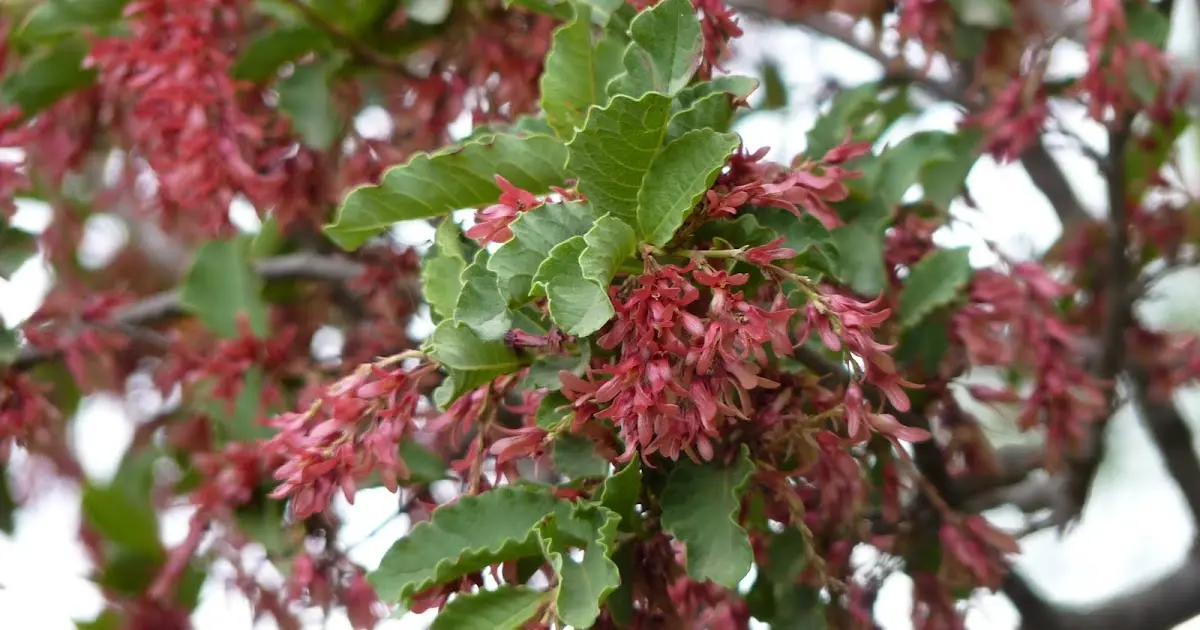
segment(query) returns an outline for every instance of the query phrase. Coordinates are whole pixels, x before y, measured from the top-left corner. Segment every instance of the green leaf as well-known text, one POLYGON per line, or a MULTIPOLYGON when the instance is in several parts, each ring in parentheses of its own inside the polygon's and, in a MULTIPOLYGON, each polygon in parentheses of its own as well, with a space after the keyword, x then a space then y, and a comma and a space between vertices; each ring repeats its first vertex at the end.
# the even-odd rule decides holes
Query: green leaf
POLYGON ((512 320, 507 301, 500 292, 497 275, 489 270, 487 266, 489 256, 487 250, 482 249, 477 252, 473 263, 464 269, 461 276, 461 289, 454 312, 454 321, 467 325, 483 340, 500 340, 511 327, 512 320))
POLYGON ((749 571, 753 562, 753 555, 747 534, 735 521, 743 491, 755 470, 747 450, 743 447, 742 453, 732 467, 724 468, 712 463, 699 465, 682 458, 671 473, 661 498, 662 514, 661 520, 664 530, 685 544, 687 552, 687 568, 689 575, 698 580, 709 580, 733 589, 749 571))
POLYGON ((621 530, 631 532, 634 528, 635 508, 640 495, 642 478, 641 464, 639 458, 634 458, 629 464, 603 481, 600 498, 601 505, 621 516, 621 530))
MULTIPOLYGON (((535 12, 541 13, 562 19, 569 19, 577 14, 572 9, 572 3, 568 0, 504 0, 505 9, 512 6, 521 6, 535 12)), ((576 3, 590 7, 591 19, 595 24, 603 26, 610 20, 612 14, 625 6, 623 0, 587 0, 576 3)))
POLYGON ((667 145, 654 159, 649 168, 638 197, 638 226, 643 239, 657 246, 662 246, 669 242, 700 199, 710 187, 731 153, 736 149, 740 142, 736 134, 721 134, 709 129, 701 129, 688 133, 667 145))
POLYGON ((950 5, 959 18, 964 24, 991 30, 1013 25, 1014 15, 1012 4, 1007 0, 950 0, 950 5))
POLYGON ((20 67, 7 76, 0 88, 0 95, 5 103, 19 107, 22 115, 27 118, 36 114, 57 102, 61 98, 90 84, 95 80, 96 70, 83 68, 83 62, 90 49, 89 43, 81 39, 68 39, 35 53, 22 61, 20 67))
POLYGON ((546 388, 556 392, 562 386, 559 372, 564 370, 582 376, 590 360, 590 347, 586 344, 580 344, 580 355, 569 354, 561 355, 540 355, 534 360, 522 382, 522 388, 532 390, 546 388))
POLYGON ((30 11, 20 28, 15 34, 14 39, 23 42, 34 43, 65 35, 75 34, 85 29, 100 35, 109 34, 111 25, 118 22, 122 15, 124 7, 129 0, 47 0, 38 3, 30 11))
POLYGON ((426 484, 446 478, 446 463, 440 456, 417 442, 411 437, 400 442, 399 449, 400 456, 409 472, 408 481, 412 483, 426 484))
POLYGON ((450 218, 442 218, 435 229, 434 245, 439 255, 457 259, 466 263, 470 256, 467 248, 470 243, 464 240, 460 225, 450 218))
POLYGON ((291 75, 281 80, 276 87, 279 97, 279 109, 288 116, 303 142, 312 148, 325 151, 339 138, 345 125, 345 119, 333 98, 332 82, 342 63, 340 59, 330 59, 296 67, 291 75))
POLYGON ((444 410, 461 396, 487 384, 497 377, 506 373, 505 371, 495 370, 469 371, 448 369, 445 380, 435 389, 433 396, 434 401, 439 410, 444 410))
POLYGON ((87 621, 75 621, 76 630, 118 630, 123 627, 123 621, 120 615, 116 612, 112 610, 106 610, 93 620, 87 621))
POLYGON ((768 111, 786 108, 788 101, 788 90, 785 85, 777 63, 768 59, 760 66, 765 89, 763 102, 759 109, 768 111))
POLYGON ((674 95, 686 86, 699 66, 703 44, 699 23, 690 0, 665 0, 640 14, 631 22, 630 33, 633 41, 626 50, 623 61, 625 73, 612 80, 608 87, 609 94, 639 97, 649 92, 657 92, 674 95))
POLYGON ((682 111, 694 106, 697 102, 713 94, 726 93, 740 100, 746 100, 759 86, 759 82, 756 78, 740 75, 726 75, 691 85, 680 92, 676 97, 676 104, 675 111, 682 111))
POLYGON ((257 82, 272 78, 284 64, 295 61, 311 51, 326 49, 328 42, 324 32, 309 25, 305 24, 264 30, 249 44, 241 54, 231 71, 232 76, 237 79, 257 82))
POLYGON ((905 281, 899 297, 898 311, 901 327, 908 328, 914 326, 935 310, 955 300, 970 279, 972 269, 969 260, 969 247, 962 247, 953 249, 939 249, 927 255, 914 265, 905 281))
POLYGON ((1125 170, 1131 197, 1140 199, 1148 189, 1150 176, 1160 172, 1164 163, 1174 152, 1179 139, 1192 123, 1192 119, 1181 111, 1176 111, 1171 125, 1151 125, 1147 131, 1147 136, 1152 141, 1145 143, 1132 143, 1126 148, 1124 156, 1125 170))
POLYGON ((1131 38, 1149 43, 1154 48, 1161 49, 1165 47, 1170 31, 1170 18, 1162 12, 1159 8, 1149 4, 1135 3, 1125 3, 1125 9, 1128 26, 1128 34, 1131 38))
POLYGON ((839 280, 861 294, 871 296, 878 295, 886 285, 887 278, 883 260, 883 229, 856 222, 837 227, 832 233, 833 243, 838 253, 836 267, 836 274, 839 280))
POLYGON ((620 265, 635 254, 638 240, 635 231, 623 221, 610 215, 606 215, 598 220, 592 228, 583 237, 586 245, 579 258, 579 264, 582 270, 583 277, 603 287, 610 283, 620 265))
MULTIPOLYGON (((224 440, 253 443, 256 439, 269 437, 273 431, 257 421, 263 416, 262 402, 263 372, 259 366, 251 366, 244 374, 241 390, 236 400, 233 415, 225 419, 225 421, 217 424, 216 428, 224 440)), ((221 418, 225 414, 219 413, 213 417, 221 418)), ((224 408, 224 402, 219 402, 220 407, 224 408)))
POLYGON ((585 234, 596 220, 588 204, 584 202, 548 204, 527 212, 521 213, 511 226, 514 237, 497 249, 488 262, 488 268, 497 275, 501 291, 512 301, 525 302, 529 298, 533 276, 554 247, 573 237, 585 234))
POLYGON ((517 136, 497 134, 433 154, 419 154, 405 164, 393 167, 386 172, 380 185, 360 187, 349 193, 340 207, 336 221, 325 228, 326 234, 343 249, 354 250, 368 239, 396 222, 443 215, 459 209, 472 208, 494 202, 501 194, 493 176, 499 174, 516 186, 534 192, 547 192, 550 186, 562 184, 566 177, 564 170, 568 152, 558 139, 542 135, 517 136))
POLYGON ((10 535, 13 535, 15 524, 15 514, 17 506, 11 492, 6 462, 0 462, 0 531, 10 535))
POLYGON ((620 575, 617 567, 610 557, 615 547, 617 527, 621 517, 606 508, 585 503, 573 504, 567 519, 551 517, 537 529, 543 552, 558 576, 555 607, 562 622, 576 628, 589 628, 600 614, 603 601, 621 584, 620 575), (571 545, 570 534, 565 535, 563 530, 588 532, 582 561, 577 561, 563 551, 571 545), (572 521, 568 525, 564 520, 572 521))
POLYGON ((606 289, 584 278, 579 260, 587 246, 584 237, 576 236, 554 247, 533 278, 534 292, 543 291, 548 298, 548 304, 551 317, 565 332, 580 337, 585 337, 600 329, 615 313, 606 289))
POLYGON ((732 123, 735 111, 732 98, 728 93, 718 92, 703 97, 689 107, 673 115, 669 121, 667 133, 667 141, 671 142, 692 131, 703 129, 723 132, 728 131, 732 123))
POLYGON ((182 285, 180 299, 184 308, 193 313, 212 331, 223 338, 235 338, 241 333, 237 322, 241 316, 247 317, 252 330, 259 338, 267 335, 268 317, 267 307, 262 297, 262 281, 252 267, 247 255, 247 246, 239 239, 208 241, 200 249, 182 285))
POLYGON ((643 181, 663 142, 671 106, 671 98, 657 93, 649 93, 637 100, 627 96, 617 96, 604 108, 591 108, 584 129, 578 131, 568 146, 569 156, 568 171, 580 178, 578 186, 599 214, 611 214, 632 226, 637 225, 638 194, 643 181))
POLYGON ((537 426, 547 431, 555 431, 571 418, 570 403, 560 392, 551 392, 544 397, 540 403, 535 415, 537 426))
POLYGON ((598 38, 594 36, 590 16, 591 11, 583 4, 576 17, 555 31, 540 83, 542 108, 550 125, 559 137, 570 139, 576 129, 584 125, 588 108, 606 101, 605 87, 611 79, 622 71, 622 42, 617 41, 606 32, 598 38))
MULTIPOLYGON (((894 146, 886 149, 881 156, 882 165, 877 184, 879 197, 889 206, 899 203, 911 186, 918 183, 922 173, 928 169, 938 170, 944 168, 954 169, 956 175, 961 172, 963 157, 957 149, 955 135, 943 132, 931 131, 912 134, 894 146)), ((962 173, 962 179, 965 180, 966 174, 962 173)))
POLYGON ((481 339, 469 328, 451 321, 443 321, 435 329, 428 341, 430 355, 445 366, 456 370, 467 371, 508 373, 516 371, 523 365, 514 352, 502 341, 489 341, 481 339))
POLYGON ((867 83, 839 92, 833 100, 828 112, 819 118, 807 135, 807 144, 804 154, 815 158, 821 156, 845 140, 848 133, 860 126, 873 112, 877 111, 880 105, 880 89, 878 83, 867 83))
POLYGON ((433 620, 429 630, 520 630, 536 615, 539 609, 549 597, 548 593, 521 586, 501 586, 495 589, 460 595, 450 602, 433 620))
POLYGON ((0 279, 8 280, 14 272, 22 266, 28 259, 36 254, 38 250, 38 244, 35 236, 22 230, 0 223, 0 279))
POLYGON ((542 553, 534 527, 563 503, 546 489, 520 489, 510 486, 495 489, 480 495, 464 496, 454 503, 437 508, 429 521, 418 524, 405 536, 395 542, 368 578, 384 602, 405 601, 413 595, 439 583, 444 583, 494 564, 542 553))
POLYGON ((961 131, 945 140, 949 153, 955 156, 953 160, 935 160, 924 165, 920 172, 919 181, 924 191, 925 199, 943 211, 948 211, 951 203, 962 191, 967 178, 977 161, 976 148, 981 135, 978 131, 961 131))
POLYGON ((9 365, 17 360, 20 355, 21 346, 19 337, 16 330, 0 327, 0 366, 9 365))
POLYGON ((84 518, 102 537, 124 549, 141 554, 158 558, 163 555, 163 548, 158 535, 157 518, 149 502, 149 496, 140 496, 116 486, 102 487, 89 485, 84 488, 82 495, 82 513, 84 518))
POLYGON ((595 443, 590 439, 576 435, 564 434, 554 440, 552 458, 555 469, 572 479, 595 477, 599 478, 608 476, 610 463, 596 452, 595 443))
POLYGON ((449 257, 436 256, 425 261, 421 268, 422 290, 423 296, 433 312, 444 318, 453 318, 462 290, 462 274, 466 266, 464 262, 458 259, 449 257))

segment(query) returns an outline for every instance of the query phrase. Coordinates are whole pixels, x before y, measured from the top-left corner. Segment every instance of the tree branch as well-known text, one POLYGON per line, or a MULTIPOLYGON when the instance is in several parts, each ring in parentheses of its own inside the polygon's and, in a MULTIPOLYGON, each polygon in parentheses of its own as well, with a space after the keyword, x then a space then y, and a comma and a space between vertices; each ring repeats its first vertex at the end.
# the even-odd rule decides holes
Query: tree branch
POLYGON ((1141 366, 1133 364, 1128 369, 1133 391, 1132 398, 1141 412, 1142 419, 1163 459, 1166 470, 1179 487, 1189 511, 1196 530, 1193 546, 1200 542, 1200 458, 1196 455, 1195 436, 1171 400, 1161 400, 1151 395, 1149 376, 1141 366))
MULTIPOLYGON (((254 263, 255 271, 265 280, 276 280, 298 278, 335 282, 348 281, 358 276, 364 269, 363 265, 342 257, 320 255, 306 252, 259 260, 254 263)), ((112 318, 101 323, 122 328, 143 326, 161 320, 185 314, 179 290, 170 290, 151 295, 116 311, 112 318)), ((11 367, 17 369, 23 369, 54 357, 57 353, 44 351, 26 346, 11 367)))

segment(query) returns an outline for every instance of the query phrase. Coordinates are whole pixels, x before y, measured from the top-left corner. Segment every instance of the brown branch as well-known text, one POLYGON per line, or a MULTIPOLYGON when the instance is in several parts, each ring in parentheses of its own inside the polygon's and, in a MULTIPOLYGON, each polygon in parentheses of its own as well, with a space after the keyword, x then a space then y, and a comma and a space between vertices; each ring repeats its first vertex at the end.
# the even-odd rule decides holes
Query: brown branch
MULTIPOLYGON (((362 265, 346 258, 302 252, 254 262, 255 271, 265 280, 276 280, 300 278, 343 283, 356 277, 365 269, 362 265)), ((100 323, 120 328, 141 327, 163 319, 179 316, 185 313, 179 290, 168 290, 147 297, 118 310, 110 319, 100 323)), ((17 369, 23 369, 39 362, 54 358, 56 353, 44 351, 27 346, 12 365, 17 369)))
POLYGON ((1200 558, 1192 555, 1177 569, 1140 587, 1096 605, 1087 607, 1072 607, 1059 612, 1057 622, 1053 625, 1023 624, 1024 630, 1124 630, 1128 629, 1147 630, 1169 630, 1199 615, 1200 609, 1200 558))
POLYGON ((1130 377, 1133 401, 1141 412, 1142 420, 1164 461, 1165 468, 1180 490, 1190 513, 1196 532, 1193 547, 1200 541, 1200 463, 1195 446, 1195 436, 1171 399, 1162 400, 1150 394, 1150 377, 1141 366, 1134 364, 1126 370, 1130 377))

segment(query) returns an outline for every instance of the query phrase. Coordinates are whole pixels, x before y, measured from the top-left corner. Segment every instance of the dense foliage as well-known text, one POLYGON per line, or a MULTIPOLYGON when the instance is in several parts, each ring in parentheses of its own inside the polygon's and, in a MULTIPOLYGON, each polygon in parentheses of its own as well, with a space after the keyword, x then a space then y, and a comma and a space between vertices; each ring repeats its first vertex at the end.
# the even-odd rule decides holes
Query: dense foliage
POLYGON ((1195 203, 1169 174, 1190 85, 1163 53, 1170 3, 1094 0, 1081 39, 1089 62, 1081 74, 1047 80, 1050 51, 1071 37, 1048 0, 911 0, 904 3, 786 0, 743 8, 842 40, 887 65, 883 80, 836 90, 792 163, 773 163, 730 130, 754 101, 770 107, 782 90, 774 69, 752 78, 722 71, 740 22, 720 0, 411 0, 50 0, 5 8, 2 142, 17 156, 0 163, 0 189, 9 218, 19 197, 48 203, 53 220, 39 236, 0 223, 0 272, 8 274, 36 254, 54 271, 54 287, 34 317, 0 336, 0 462, 20 452, 25 464, 0 485, 0 525, 52 478, 81 487, 82 536, 109 608, 83 628, 184 629, 212 567, 233 567, 232 585, 281 628, 299 628, 302 608, 343 609, 356 628, 372 628, 389 610, 440 610, 433 628, 748 628, 752 618, 776 628, 871 628, 877 589, 894 572, 911 576, 915 628, 960 629, 965 602, 977 588, 1006 590, 1031 627, 1063 628, 1072 615, 1044 604, 1009 568, 1018 541, 983 518, 987 492, 1042 467, 1064 483, 1057 525, 1077 516, 1101 453, 1103 423, 1119 403, 1117 381, 1161 422, 1160 441, 1192 439, 1166 397, 1200 373, 1196 339, 1145 328, 1131 306, 1162 273, 1191 262, 1195 203), (1064 219, 1064 237, 1044 258, 973 269, 965 248, 940 248, 933 237, 971 197, 963 184, 979 156, 1024 163, 1064 219), (110 483, 87 478, 68 433, 84 395, 137 390, 160 395, 110 483), (1044 147, 1053 101, 1082 103, 1108 134, 1108 149, 1089 152, 1108 181, 1108 213, 1097 221, 1084 212, 1044 147), (413 526, 369 573, 346 556, 332 499, 383 485, 413 526), (1015 409, 1021 428, 1042 435, 1039 449, 1014 470, 962 404, 963 397, 1015 409), (920 132, 884 147, 877 139, 917 108, 918 96, 954 101, 964 113, 955 131, 920 132), (129 240, 112 261, 90 266, 77 255, 86 225, 98 216, 122 221, 129 240), (192 507, 187 539, 168 548, 158 535, 162 509, 192 507), (394 224, 418 220, 436 224, 432 245, 402 246, 394 224), (245 562, 247 546, 259 546, 286 580, 273 584, 245 562), (230 206, 255 208, 262 226, 251 234, 234 227, 230 206), (921 69, 883 51, 895 35, 927 61, 921 69), (875 39, 860 39, 831 10, 874 25, 875 39), (882 552, 866 573, 850 560, 860 546, 882 552), (333 328, 342 341, 332 356, 312 340, 333 328), (408 333, 426 308, 435 325, 426 339, 408 333), (961 382, 979 370, 1001 375, 995 387, 961 382), (355 120, 366 109, 386 119, 372 131, 355 120), (474 131, 455 140, 452 125, 469 118, 474 131), (452 221, 455 210, 476 210, 472 222, 452 221), (450 498, 430 490, 437 481, 457 489, 450 498))

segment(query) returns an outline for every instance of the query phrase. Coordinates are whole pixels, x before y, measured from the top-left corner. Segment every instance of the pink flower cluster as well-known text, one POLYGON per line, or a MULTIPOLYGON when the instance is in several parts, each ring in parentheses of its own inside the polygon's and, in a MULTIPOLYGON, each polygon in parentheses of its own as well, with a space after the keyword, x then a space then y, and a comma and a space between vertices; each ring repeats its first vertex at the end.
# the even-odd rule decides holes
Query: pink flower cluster
POLYGON ((270 424, 280 431, 266 443, 265 448, 278 452, 285 461, 274 474, 282 482, 270 495, 275 498, 292 497, 291 510, 298 519, 326 509, 336 489, 341 489, 349 501, 353 501, 358 481, 378 472, 385 487, 393 491, 397 490, 397 480, 409 477, 408 469, 398 454, 400 440, 413 429, 412 422, 417 409, 423 378, 434 371, 434 364, 423 364, 411 370, 385 363, 364 365, 333 385, 304 412, 285 413, 273 419, 270 424))
POLYGON ((777 355, 791 354, 787 323, 795 313, 781 297, 769 310, 751 304, 737 288, 749 277, 691 263, 683 268, 672 265, 656 267, 636 279, 636 284, 625 296, 617 286, 610 291, 616 310, 615 322, 597 341, 603 349, 621 349, 615 361, 581 378, 567 372, 561 373, 563 391, 572 402, 578 424, 592 417, 613 420, 628 449, 623 457, 632 457, 636 449, 646 456, 657 452, 674 459, 682 452, 705 460, 713 458, 713 441, 727 422, 745 420, 751 412, 749 390, 779 386, 759 373, 766 360, 765 345, 769 343, 777 355), (706 300, 697 285, 705 286, 706 300))
POLYGON ((706 194, 706 212, 712 217, 731 217, 737 215, 744 206, 779 207, 799 216, 801 207, 829 229, 841 224, 841 220, 829 204, 845 200, 850 195, 845 181, 858 177, 859 173, 845 169, 840 165, 870 152, 870 143, 846 143, 831 149, 817 162, 802 162, 792 169, 786 169, 776 164, 761 162, 769 149, 763 148, 749 155, 742 149, 729 159, 729 167, 706 194))

